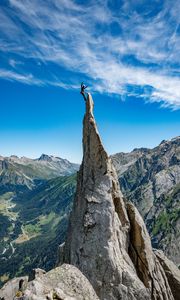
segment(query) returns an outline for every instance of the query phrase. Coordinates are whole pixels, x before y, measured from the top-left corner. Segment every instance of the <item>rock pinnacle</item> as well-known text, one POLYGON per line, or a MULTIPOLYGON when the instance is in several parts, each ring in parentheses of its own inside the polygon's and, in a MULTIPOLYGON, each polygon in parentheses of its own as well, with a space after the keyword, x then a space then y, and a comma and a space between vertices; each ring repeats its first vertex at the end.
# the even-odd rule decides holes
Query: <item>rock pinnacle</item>
POLYGON ((165 299, 170 300, 174 299, 172 294, 164 271, 152 250, 150 239, 142 219, 138 212, 132 204, 126 205, 120 190, 118 179, 113 165, 104 148, 98 131, 93 113, 93 108, 94 104, 91 95, 88 93, 86 101, 86 111, 83 122, 83 160, 78 174, 77 187, 66 240, 64 246, 60 248, 59 254, 61 263, 65 262, 76 266, 88 278, 95 290, 98 296, 102 300, 115 300, 119 299, 128 300, 165 299))

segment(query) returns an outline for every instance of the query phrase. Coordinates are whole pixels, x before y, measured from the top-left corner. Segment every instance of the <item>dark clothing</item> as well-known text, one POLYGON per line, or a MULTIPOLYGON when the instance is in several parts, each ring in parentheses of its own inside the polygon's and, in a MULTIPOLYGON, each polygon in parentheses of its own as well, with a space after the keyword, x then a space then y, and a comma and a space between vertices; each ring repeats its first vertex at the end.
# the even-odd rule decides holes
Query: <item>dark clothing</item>
POLYGON ((83 96, 85 101, 86 101, 85 90, 88 86, 85 86, 83 82, 81 84, 81 91, 80 92, 83 96))
POLYGON ((89 86, 85 86, 83 82, 81 84, 81 93, 84 93, 86 88, 89 86))

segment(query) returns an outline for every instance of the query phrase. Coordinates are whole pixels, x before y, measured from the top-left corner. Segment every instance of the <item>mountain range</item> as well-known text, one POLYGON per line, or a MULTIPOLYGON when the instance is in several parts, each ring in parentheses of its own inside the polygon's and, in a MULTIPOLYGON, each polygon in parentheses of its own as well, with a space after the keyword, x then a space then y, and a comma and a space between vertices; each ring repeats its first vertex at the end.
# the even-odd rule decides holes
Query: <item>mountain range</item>
MULTIPOLYGON (((28 273, 33 267, 40 267, 48 270, 52 268, 56 260, 55 252, 59 244, 64 241, 66 233, 69 216, 71 209, 76 187, 76 173, 79 168, 79 164, 74 164, 64 159, 43 154, 38 159, 20 158, 16 156, 6 157, 0 157, 0 243, 1 284, 9 278, 28 273)), ((148 149, 144 148, 136 149, 129 153, 117 153, 111 157, 117 172, 121 189, 126 199, 131 200, 138 208, 145 221, 151 236, 152 242, 154 247, 163 249, 167 255, 178 265, 180 264, 179 250, 180 238, 179 234, 180 194, 180 138, 178 137, 168 141, 164 141, 158 146, 153 149, 148 149)))
POLYGON ((63 159, 59 157, 50 156, 43 153, 38 159, 32 159, 25 157, 18 158, 20 157, 14 155, 7 157, 0 156, 0 188, 1 188, 0 192, 8 191, 27 190, 32 189, 37 186, 38 183, 42 183, 42 181, 60 176, 70 175, 78 170, 79 166, 78 164, 70 163, 67 159, 63 159))

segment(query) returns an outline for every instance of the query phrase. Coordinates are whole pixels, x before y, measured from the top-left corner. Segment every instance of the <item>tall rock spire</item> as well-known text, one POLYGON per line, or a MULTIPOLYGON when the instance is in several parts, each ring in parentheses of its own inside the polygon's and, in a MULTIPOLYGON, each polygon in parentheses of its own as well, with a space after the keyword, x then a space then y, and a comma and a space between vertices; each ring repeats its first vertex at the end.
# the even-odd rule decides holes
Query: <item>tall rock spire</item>
POLYGON ((97 128, 93 114, 93 100, 89 93, 86 102, 86 111, 83 123, 83 160, 78 174, 77 189, 73 207, 71 215, 67 237, 63 250, 60 251, 61 261, 77 266, 89 280, 93 286, 97 294, 101 300, 115 300, 119 299, 128 300, 142 300, 151 299, 174 300, 164 272, 153 253, 149 237, 142 219, 136 209, 130 204, 127 210, 120 188, 116 173, 109 157, 103 147, 97 128))

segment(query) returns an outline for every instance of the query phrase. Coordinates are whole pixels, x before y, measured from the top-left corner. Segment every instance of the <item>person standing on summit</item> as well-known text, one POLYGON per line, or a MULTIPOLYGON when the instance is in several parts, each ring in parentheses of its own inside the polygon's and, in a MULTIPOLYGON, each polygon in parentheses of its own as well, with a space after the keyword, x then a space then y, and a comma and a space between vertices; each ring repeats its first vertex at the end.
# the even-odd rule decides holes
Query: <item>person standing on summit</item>
POLYGON ((80 92, 83 96, 85 101, 86 101, 85 90, 88 86, 85 86, 83 82, 81 84, 81 91, 80 92))

